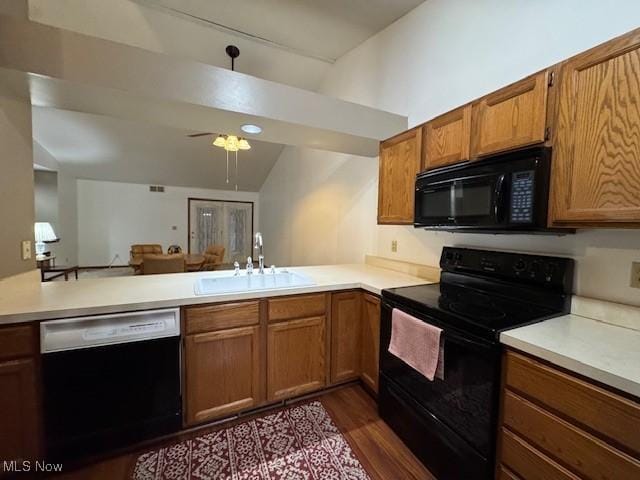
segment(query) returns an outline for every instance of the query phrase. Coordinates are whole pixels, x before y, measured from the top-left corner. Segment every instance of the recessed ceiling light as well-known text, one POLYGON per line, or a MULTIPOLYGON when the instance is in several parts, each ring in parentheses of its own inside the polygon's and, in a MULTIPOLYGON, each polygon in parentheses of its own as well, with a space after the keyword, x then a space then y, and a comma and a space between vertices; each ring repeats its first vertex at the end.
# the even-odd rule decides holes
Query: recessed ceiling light
POLYGON ((259 134, 262 132, 262 128, 260 126, 252 124, 245 124, 241 126, 241 130, 246 133, 251 134, 259 134))

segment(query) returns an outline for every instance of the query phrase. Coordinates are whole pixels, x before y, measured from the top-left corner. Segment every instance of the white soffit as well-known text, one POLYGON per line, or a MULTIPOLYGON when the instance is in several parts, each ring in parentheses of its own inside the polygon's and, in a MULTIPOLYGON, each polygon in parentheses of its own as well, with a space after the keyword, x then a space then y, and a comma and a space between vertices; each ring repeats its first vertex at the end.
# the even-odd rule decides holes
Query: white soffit
POLYGON ((176 58, 32 22, 0 16, 0 78, 14 90, 28 90, 32 105, 60 108, 155 122, 188 130, 240 133, 240 126, 246 122, 263 126, 262 141, 301 146, 366 156, 377 156, 378 142, 407 128, 407 121, 405 117, 209 65, 176 58))

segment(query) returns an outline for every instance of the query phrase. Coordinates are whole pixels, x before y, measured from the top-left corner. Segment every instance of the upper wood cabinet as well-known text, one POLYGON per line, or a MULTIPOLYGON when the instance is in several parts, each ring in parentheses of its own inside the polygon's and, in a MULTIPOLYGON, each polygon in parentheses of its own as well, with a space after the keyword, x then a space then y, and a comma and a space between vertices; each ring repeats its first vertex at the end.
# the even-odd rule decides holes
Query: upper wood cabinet
POLYGON ((554 226, 639 226, 640 222, 640 33, 638 30, 570 59, 562 67, 559 80, 559 100, 555 130, 550 207, 550 224, 554 226))
POLYGON ((472 104, 471 141, 471 158, 478 157, 544 142, 545 137, 547 106, 547 98, 549 82, 549 71, 544 71, 515 83, 484 97, 472 104))
POLYGON ((186 423, 191 425, 221 417, 257 406, 261 402, 260 383, 260 359, 259 326, 236 328, 185 336, 186 403, 186 423))
POLYGON ((423 132, 423 152, 425 169, 431 169, 467 160, 469 159, 469 154, 471 130, 471 105, 466 105, 436 118, 426 123, 423 132))
POLYGON ((361 370, 361 378, 364 384, 372 390, 377 393, 378 389, 379 363, 380 325, 380 298, 365 292, 362 296, 362 311, 361 370))
POLYGON ((332 294, 331 335, 331 382, 335 383, 355 379, 360 376, 361 366, 361 307, 362 293, 358 291, 352 291, 332 294))
POLYGON ((415 178, 421 167, 422 128, 418 127, 403 133, 385 141, 380 144, 379 167, 378 212, 378 224, 412 224, 414 219, 414 206, 415 178))

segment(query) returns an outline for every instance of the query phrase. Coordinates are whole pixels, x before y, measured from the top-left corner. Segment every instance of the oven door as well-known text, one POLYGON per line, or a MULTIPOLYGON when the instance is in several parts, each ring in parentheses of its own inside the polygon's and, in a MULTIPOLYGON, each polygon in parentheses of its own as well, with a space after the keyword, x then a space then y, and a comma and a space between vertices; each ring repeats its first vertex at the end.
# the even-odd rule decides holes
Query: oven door
POLYGON ((391 333, 391 310, 399 307, 385 300, 382 307, 380 362, 381 374, 399 390, 409 397, 432 416, 453 431, 475 450, 490 462, 494 456, 495 434, 497 418, 500 369, 500 352, 499 345, 466 336, 449 328, 436 320, 403 307, 401 309, 418 318, 443 329, 444 341, 444 376, 442 380, 436 378, 432 382, 388 351, 391 333))
MULTIPOLYGON (((507 197, 506 193, 507 183, 504 178, 509 174, 500 172, 476 175, 460 176, 448 179, 444 179, 427 175, 417 179, 415 197, 415 214, 414 223, 415 227, 436 228, 498 228, 506 224, 506 205, 507 197)), ((462 175, 463 171, 458 171, 457 175, 462 175)))

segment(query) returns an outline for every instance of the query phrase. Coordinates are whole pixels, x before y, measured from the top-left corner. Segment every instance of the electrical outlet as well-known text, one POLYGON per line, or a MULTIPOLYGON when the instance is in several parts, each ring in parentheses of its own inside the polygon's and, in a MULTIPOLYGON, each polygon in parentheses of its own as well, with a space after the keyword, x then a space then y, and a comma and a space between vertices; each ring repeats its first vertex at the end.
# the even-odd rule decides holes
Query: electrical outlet
POLYGON ((640 262, 633 262, 632 261, 630 286, 634 288, 640 288, 640 262))
POLYGON ((22 259, 24 260, 28 260, 32 258, 31 241, 29 240, 23 240, 22 243, 22 259))
POLYGON ((397 240, 392 240, 391 245, 391 251, 393 252, 397 252, 397 248, 398 244, 397 240))

